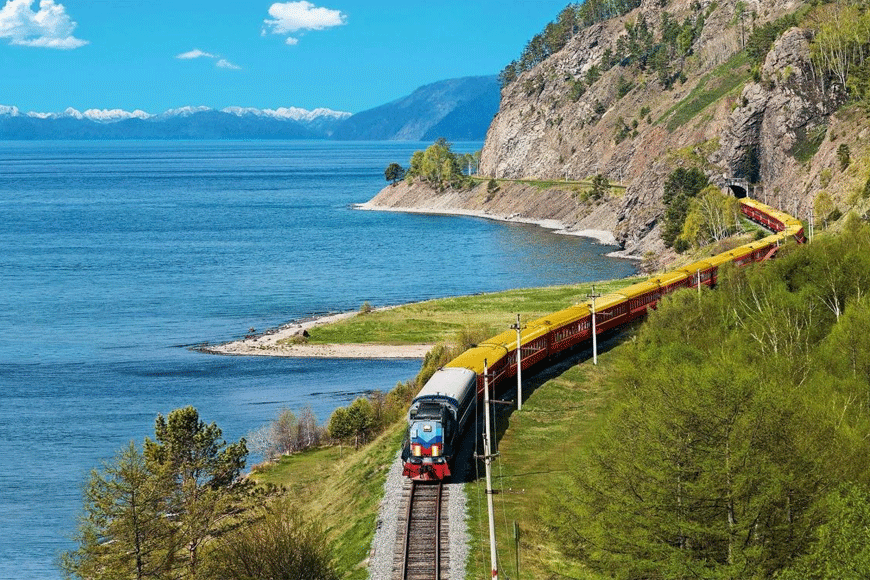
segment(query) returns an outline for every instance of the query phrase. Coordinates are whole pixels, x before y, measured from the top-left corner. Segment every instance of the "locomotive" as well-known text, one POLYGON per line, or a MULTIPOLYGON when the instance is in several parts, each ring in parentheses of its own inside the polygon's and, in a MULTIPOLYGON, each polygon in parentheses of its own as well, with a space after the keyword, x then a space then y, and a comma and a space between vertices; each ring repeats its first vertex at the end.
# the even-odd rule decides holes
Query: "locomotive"
MULTIPOLYGON (((788 238, 792 238, 801 244, 805 241, 801 222, 791 216, 755 200, 744 198, 739 200, 743 215, 775 232, 762 239, 629 286, 620 290, 548 315, 525 324, 520 337, 520 365, 525 369, 591 339, 593 330, 592 317, 594 307, 596 335, 644 316, 665 295, 678 289, 711 286, 716 283, 718 267, 730 261, 739 267, 771 258, 788 238)), ((451 463, 464 429, 483 397, 486 369, 489 388, 496 389, 517 373, 517 334, 510 329, 464 352, 433 374, 412 402, 408 414, 408 432, 402 451, 403 475, 418 481, 443 480, 451 475, 451 463)))
POLYGON ((403 475, 416 480, 443 480, 451 475, 450 464, 458 441, 470 416, 474 414, 474 403, 476 392, 477 378, 475 373, 468 369, 456 367, 438 369, 413 400, 408 412, 408 438, 403 450, 403 475))

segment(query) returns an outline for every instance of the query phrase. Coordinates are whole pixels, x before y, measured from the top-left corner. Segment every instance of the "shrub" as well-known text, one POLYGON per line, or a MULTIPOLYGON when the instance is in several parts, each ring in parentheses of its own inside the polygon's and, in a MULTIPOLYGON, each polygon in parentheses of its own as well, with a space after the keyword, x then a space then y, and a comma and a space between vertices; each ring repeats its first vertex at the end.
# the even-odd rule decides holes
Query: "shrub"
POLYGON ((328 539, 322 529, 314 522, 306 521, 297 508, 282 502, 267 508, 261 519, 245 524, 232 532, 220 537, 207 565, 204 577, 225 580, 263 580, 281 578, 306 578, 314 580, 338 580, 339 576, 332 565, 328 539))
POLYGON ((837 155, 840 165, 841 171, 844 171, 850 164, 850 149, 847 144, 843 143, 838 147, 837 151, 837 155))
POLYGON ((820 173, 820 183, 822 188, 826 188, 829 184, 832 178, 832 171, 828 168, 824 168, 820 173))
POLYGON ((634 86, 632 82, 626 79, 621 75, 618 80, 617 89, 618 98, 621 98, 628 94, 632 90, 634 86))
POLYGON ((573 101, 577 101, 585 94, 586 90, 586 86, 582 80, 573 80, 570 84, 570 88, 568 94, 569 98, 573 101))
POLYGON ((592 179, 592 186, 589 194, 592 199, 598 200, 605 196, 610 190, 609 180, 604 176, 600 174, 596 174, 592 179))

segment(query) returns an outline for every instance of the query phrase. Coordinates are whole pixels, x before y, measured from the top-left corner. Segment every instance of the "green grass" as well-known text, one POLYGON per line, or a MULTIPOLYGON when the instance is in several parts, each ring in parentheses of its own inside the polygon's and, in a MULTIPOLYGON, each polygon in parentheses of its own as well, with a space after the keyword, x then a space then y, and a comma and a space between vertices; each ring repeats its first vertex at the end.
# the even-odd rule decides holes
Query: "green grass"
POLYGON ((825 138, 827 130, 827 125, 821 125, 808 131, 804 128, 799 129, 796 133, 796 141, 790 152, 795 159, 800 163, 805 164, 813 158, 823 142, 825 138))
POLYGON ((745 51, 741 51, 702 78, 688 96, 672 107, 657 120, 657 124, 667 119, 667 130, 673 131, 687 123, 709 106, 727 95, 740 89, 751 77, 751 59, 745 51))
MULTIPOLYGON (((494 505, 498 549, 501 574, 513 578, 568 578, 600 580, 600 576, 560 552, 557 540, 548 530, 543 512, 550 498, 559 495, 563 480, 573 472, 572 461, 601 420, 601 411, 609 402, 612 351, 600 354, 597 368, 590 360, 558 373, 538 387, 524 403, 522 411, 513 411, 510 416, 500 418, 499 430, 503 433, 498 447, 499 459, 493 466, 494 505), (517 574, 515 543, 513 537, 514 522, 518 523, 520 530, 520 570, 517 574)), ((489 566, 488 528, 483 480, 465 485, 469 500, 469 531, 472 536, 471 550, 466 577, 484 578, 489 566)))
MULTIPOLYGON (((591 177, 583 180, 523 179, 513 179, 499 178, 494 180, 499 183, 518 183, 530 185, 542 190, 553 188, 560 189, 569 188, 576 189, 577 187, 584 188, 590 188, 592 185, 591 177)), ((611 192, 615 194, 624 193, 627 186, 616 183, 610 183, 611 192)), ((491 178, 478 176, 472 176, 471 179, 475 184, 488 183, 491 178)))
MULTIPOLYGON (((380 344, 426 344, 452 340, 457 331, 466 328, 483 328, 490 335, 499 334, 515 322, 516 313, 520 313, 523 321, 534 319, 583 301, 591 289, 591 283, 565 286, 514 290, 460 297, 439 299, 405 305, 396 308, 357 315, 345 321, 313 328, 310 332, 309 343, 324 344, 359 343, 380 344)), ((605 282, 595 282, 597 293, 611 292, 642 279, 634 277, 605 282)))
POLYGON ((383 496, 383 485, 404 433, 404 424, 398 423, 371 444, 357 451, 350 447, 330 447, 284 457, 277 464, 260 468, 250 476, 259 483, 272 483, 285 488, 287 497, 309 517, 319 522, 326 531, 338 571, 343 579, 362 580, 368 577, 367 565, 368 551, 374 534, 379 505, 383 496))
MULTIPOLYGON (((615 350, 600 353, 598 367, 588 361, 542 372, 526 379, 527 397, 521 410, 499 416, 499 461, 494 464, 494 487, 500 491, 495 497, 496 525, 502 574, 516 578, 513 521, 518 522, 521 532, 519 578, 572 578, 588 580, 603 580, 582 565, 561 553, 556 539, 548 530, 543 510, 549 498, 559 493, 561 481, 572 473, 571 460, 600 423, 602 410, 609 404, 612 385, 611 361, 615 350)), ((344 579, 365 579, 368 550, 373 536, 385 478, 404 433, 404 424, 400 421, 368 447, 360 449, 330 447, 284 457, 276 464, 259 469, 251 476, 258 482, 283 486, 296 505, 322 525, 327 532, 337 568, 344 579)), ((489 563, 488 533, 484 483, 467 483, 471 551, 466 572, 469 578, 485 578, 489 563)))
MULTIPOLYGON (((606 402, 607 385, 600 377, 605 376, 609 354, 601 354, 598 368, 586 363, 572 368, 535 389, 524 404, 523 411, 504 418, 500 426, 502 433, 499 485, 513 490, 496 496, 502 518, 499 524, 500 549, 505 563, 515 561, 504 522, 519 521, 522 532, 522 576, 526 578, 549 577, 596 578, 578 564, 563 557, 547 531, 540 510, 549 494, 557 493, 559 478, 570 472, 570 464, 564 461, 595 425, 597 410, 606 402)), ((284 457, 279 462, 256 469, 251 476, 257 482, 278 485, 310 517, 315 519, 326 529, 337 567, 343 579, 366 579, 368 551, 374 532, 386 474, 404 435, 404 424, 401 420, 373 443, 361 449, 328 447, 284 457)), ((584 299, 592 284, 518 290, 434 300, 356 316, 348 321, 316 328, 311 339, 326 342, 434 342, 468 326, 486 326, 493 334, 505 330, 514 320, 515 312, 522 312, 525 319, 544 315, 584 299)), ((470 527, 474 540, 469 570, 478 576, 488 565, 488 550, 482 543, 486 537, 486 519, 476 507, 482 494, 479 484, 468 484, 470 527)), ((595 283, 597 293, 611 292, 641 279, 636 277, 595 283)), ((530 390, 538 379, 532 376, 525 381, 530 390)))

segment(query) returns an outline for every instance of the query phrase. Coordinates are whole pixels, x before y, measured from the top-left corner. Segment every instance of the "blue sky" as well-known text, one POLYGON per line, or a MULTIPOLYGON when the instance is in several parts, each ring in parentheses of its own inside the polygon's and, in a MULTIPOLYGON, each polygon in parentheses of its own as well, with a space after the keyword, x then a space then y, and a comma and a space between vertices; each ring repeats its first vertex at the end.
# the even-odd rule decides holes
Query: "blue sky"
POLYGON ((78 109, 140 109, 153 114, 184 106, 279 108, 293 106, 308 109, 323 107, 355 113, 397 99, 425 84, 444 79, 497 73, 509 62, 518 57, 527 41, 557 16, 569 0, 515 0, 418 1, 326 0, 287 2, 259 0, 0 0, 0 105, 16 106, 23 111, 54 112, 70 107, 78 109))

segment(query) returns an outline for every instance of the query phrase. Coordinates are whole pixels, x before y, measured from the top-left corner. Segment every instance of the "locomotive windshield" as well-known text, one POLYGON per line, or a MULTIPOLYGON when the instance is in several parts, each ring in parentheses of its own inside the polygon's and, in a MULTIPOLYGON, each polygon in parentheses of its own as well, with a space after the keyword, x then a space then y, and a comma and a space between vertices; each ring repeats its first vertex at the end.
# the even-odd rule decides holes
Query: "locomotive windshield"
POLYGON ((439 403, 425 402, 420 404, 414 418, 418 420, 432 419, 436 420, 441 418, 442 410, 441 412, 442 407, 439 403))

